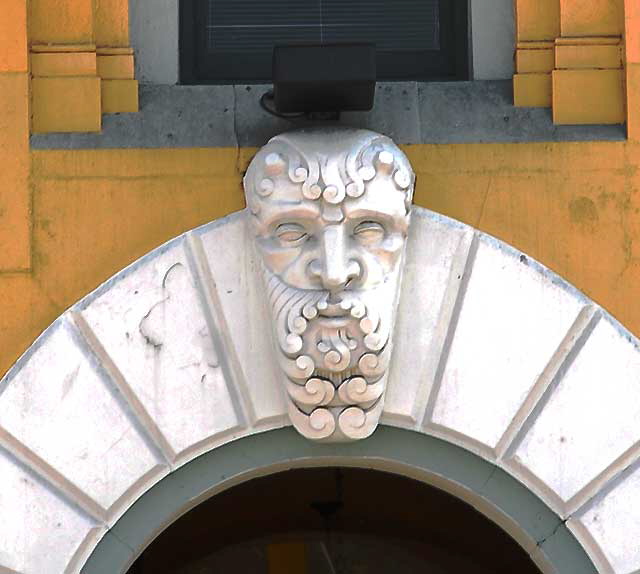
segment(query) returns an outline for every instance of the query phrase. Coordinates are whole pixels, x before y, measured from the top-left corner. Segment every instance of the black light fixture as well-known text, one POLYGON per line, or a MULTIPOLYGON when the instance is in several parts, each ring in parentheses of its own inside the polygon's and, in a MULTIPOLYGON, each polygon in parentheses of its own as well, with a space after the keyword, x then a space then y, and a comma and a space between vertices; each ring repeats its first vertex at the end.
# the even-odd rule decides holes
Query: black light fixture
POLYGON ((274 47, 272 76, 274 88, 272 93, 265 94, 262 101, 263 107, 271 113, 285 117, 304 116, 316 119, 336 119, 342 111, 367 111, 373 107, 376 78, 376 53, 374 44, 338 43, 334 44, 294 45, 281 45, 274 47), (264 98, 273 99, 273 108, 266 107, 264 98))

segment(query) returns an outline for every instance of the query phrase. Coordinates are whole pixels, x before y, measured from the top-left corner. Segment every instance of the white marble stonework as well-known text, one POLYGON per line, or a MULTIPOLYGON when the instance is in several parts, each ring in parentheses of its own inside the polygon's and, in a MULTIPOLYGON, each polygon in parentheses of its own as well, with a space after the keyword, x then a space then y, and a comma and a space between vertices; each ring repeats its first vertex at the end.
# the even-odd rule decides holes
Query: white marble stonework
POLYGON ((409 228, 415 176, 406 155, 386 136, 367 130, 328 127, 293 131, 275 136, 253 156, 243 180, 253 245, 262 266, 262 297, 270 310, 273 346, 281 368, 280 378, 287 391, 287 411, 296 430, 306 438, 320 442, 347 442, 361 440, 373 434, 383 413, 390 362, 393 352, 394 328, 409 228))
MULTIPOLYGON (((144 492, 175 469, 204 452, 244 436, 289 425, 280 370, 270 337, 270 316, 256 277, 261 270, 250 246, 247 211, 242 211, 183 235, 145 256, 66 312, 37 340, 0 383, 0 571, 24 574, 77 573, 101 537, 144 492)), ((548 504, 568 525, 603 574, 637 574, 640 570, 640 356, 638 342, 599 307, 531 258, 488 236, 442 216, 414 207, 407 246, 382 423, 440 437, 474 452, 508 472, 548 504)), ((533 554, 545 551, 533 542, 527 549, 533 554)))
POLYGON ((207 321, 208 317, 196 286, 184 239, 169 244, 146 264, 132 273, 124 273, 120 280, 86 298, 78 307, 80 311, 78 319, 86 325, 84 331, 91 333, 90 338, 99 342, 100 354, 113 362, 112 375, 120 381, 120 387, 132 401, 138 401, 149 427, 153 428, 169 460, 205 443, 219 433, 230 433, 238 424, 231 398, 233 390, 228 388, 224 374, 225 368, 218 342, 212 335, 207 321), (119 318, 118 330, 113 328, 113 318, 119 318))

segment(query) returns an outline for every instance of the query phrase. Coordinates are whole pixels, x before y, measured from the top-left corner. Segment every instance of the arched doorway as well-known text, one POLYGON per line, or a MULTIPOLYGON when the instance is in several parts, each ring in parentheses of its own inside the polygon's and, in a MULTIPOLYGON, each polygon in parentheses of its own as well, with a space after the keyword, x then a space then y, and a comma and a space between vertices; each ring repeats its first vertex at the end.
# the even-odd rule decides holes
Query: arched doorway
POLYGON ((536 496, 502 470, 466 450, 436 438, 405 430, 381 427, 367 440, 347 445, 321 445, 310 443, 290 428, 267 432, 229 443, 199 457, 175 471, 142 495, 102 538, 82 569, 83 574, 125 573, 142 555, 142 568, 152 568, 163 556, 144 557, 145 548, 154 556, 154 543, 161 553, 166 550, 179 561, 190 553, 177 539, 194 524, 209 521, 208 510, 213 509, 217 523, 209 532, 186 534, 219 546, 254 541, 259 545, 280 541, 302 540, 298 535, 305 533, 314 553, 326 542, 326 527, 339 534, 340 528, 334 519, 347 520, 347 515, 331 517, 329 524, 309 513, 303 532, 293 532, 293 523, 300 523, 309 503, 329 513, 342 494, 343 505, 347 505, 346 488, 353 489, 344 478, 339 486, 334 469, 339 468, 350 480, 368 474, 384 477, 350 498, 352 542, 372 543, 371 535, 383 535, 389 541, 393 540, 384 517, 412 526, 394 537, 441 548, 440 558, 453 546, 479 562, 485 560, 499 566, 504 558, 545 573, 584 574, 596 572, 588 556, 561 519, 536 496), (297 474, 321 489, 316 495, 289 489, 277 478, 297 474), (452 514, 446 519, 437 512, 430 512, 426 519, 434 523, 429 526, 422 525, 424 518, 413 511, 420 502, 447 508, 452 514), (505 549, 505 556, 485 552, 481 547, 486 534, 492 541, 494 549, 505 549), (361 520, 368 512, 377 517, 378 529, 371 532, 361 520), (390 492, 373 486, 410 484, 405 492, 390 492), (230 502, 241 498, 248 511, 230 510, 230 502), (261 503, 269 484, 273 485, 276 499, 261 503), (270 507, 283 519, 279 528, 272 524, 270 507), (458 540, 446 543, 447 535, 458 529, 458 540), (415 493, 409 506, 402 495, 415 493), (250 522, 254 533, 263 532, 257 539, 251 533, 250 522), (465 521, 452 524, 464 515, 465 521), (214 542, 215 531, 221 534, 214 542))
POLYGON ((179 519, 155 539, 129 570, 129 574, 196 574, 237 571, 258 574, 301 574, 382 573, 413 574, 417 572, 497 574, 540 574, 525 551, 501 529, 469 505, 443 491, 419 481, 377 470, 345 467, 325 467, 289 470, 248 481, 206 500, 179 519))

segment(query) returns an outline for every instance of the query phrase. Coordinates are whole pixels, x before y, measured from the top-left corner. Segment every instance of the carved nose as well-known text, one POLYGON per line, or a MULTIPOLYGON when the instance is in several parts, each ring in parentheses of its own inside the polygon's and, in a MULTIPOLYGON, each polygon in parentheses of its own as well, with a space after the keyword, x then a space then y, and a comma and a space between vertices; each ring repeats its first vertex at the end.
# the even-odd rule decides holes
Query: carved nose
POLYGON ((311 270, 320 277, 323 287, 329 291, 336 292, 344 289, 350 280, 359 276, 360 270, 359 264, 354 260, 349 257, 347 241, 344 228, 339 225, 333 225, 327 227, 324 231, 322 237, 322 261, 320 265, 311 266, 311 270))

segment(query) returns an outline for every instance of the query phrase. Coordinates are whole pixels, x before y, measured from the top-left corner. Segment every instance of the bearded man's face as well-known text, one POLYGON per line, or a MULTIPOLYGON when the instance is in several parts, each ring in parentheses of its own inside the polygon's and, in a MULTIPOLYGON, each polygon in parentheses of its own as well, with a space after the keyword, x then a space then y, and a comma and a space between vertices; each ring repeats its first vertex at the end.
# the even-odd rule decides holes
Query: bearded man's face
POLYGON ((327 149, 305 150, 285 136, 273 140, 254 161, 259 164, 247 173, 255 193, 247 198, 251 212, 256 245, 262 262, 267 300, 272 314, 273 328, 279 361, 285 374, 292 423, 307 437, 335 441, 362 438, 373 432, 380 414, 391 347, 391 337, 400 279, 400 267, 409 224, 407 197, 413 178, 402 152, 370 132, 357 132, 356 148, 329 155, 327 149))

